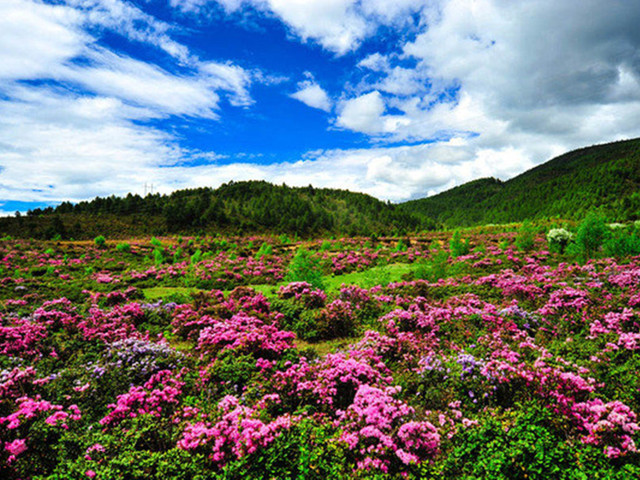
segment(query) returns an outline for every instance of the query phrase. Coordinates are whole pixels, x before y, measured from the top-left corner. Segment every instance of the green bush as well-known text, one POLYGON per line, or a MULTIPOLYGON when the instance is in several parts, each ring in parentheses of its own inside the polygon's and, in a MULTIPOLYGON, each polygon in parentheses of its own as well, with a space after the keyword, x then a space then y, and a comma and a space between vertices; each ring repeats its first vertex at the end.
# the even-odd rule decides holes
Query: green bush
POLYGON ((165 262, 165 258, 163 253, 163 249, 157 248, 153 250, 154 264, 159 265, 165 262))
POLYGON ((606 256, 611 257, 623 257, 636 255, 640 255, 640 238, 637 233, 628 231, 624 229, 616 229, 611 232, 610 237, 604 242, 603 249, 606 256))
POLYGON ((201 250, 199 248, 190 258, 190 262, 192 265, 195 264, 199 263, 203 258, 203 255, 201 250))
POLYGON ((610 233, 608 228, 603 218, 594 214, 589 214, 579 226, 576 235, 575 242, 578 248, 579 253, 586 258, 592 258, 597 254, 610 233))
POLYGON ((105 246, 106 242, 106 240, 104 236, 101 235, 94 238, 94 242, 95 246, 99 248, 103 248, 105 246))
POLYGON ((553 430, 551 413, 536 405, 526 405, 515 419, 509 419, 504 423, 494 418, 481 419, 479 426, 461 430, 455 437, 455 446, 445 461, 444 478, 461 478, 466 479, 477 478, 501 480, 532 479, 544 480, 554 478, 559 479, 563 473, 567 472, 575 461, 569 454, 569 446, 563 442, 563 438, 553 430), (505 426, 514 421, 513 426, 505 426))
POLYGON ((414 271, 414 278, 425 280, 434 283, 441 279, 450 276, 449 253, 443 250, 439 250, 431 258, 424 260, 419 263, 414 271))
POLYGON ((255 257, 258 260, 267 255, 271 255, 273 254, 273 250, 271 246, 267 242, 263 242, 256 254, 255 257))
POLYGON ((461 234, 459 230, 456 230, 453 235, 449 243, 450 251, 452 256, 455 257, 463 256, 468 254, 470 250, 469 239, 462 240, 461 234))
POLYGON ((392 251, 393 252, 403 252, 407 251, 407 244, 406 246, 402 239, 399 239, 392 251))
POLYGON ((520 251, 525 252, 531 251, 535 245, 536 230, 534 226, 529 222, 525 221, 520 228, 516 236, 515 243, 516 246, 520 251))
POLYGON ((348 463, 344 442, 337 442, 338 433, 331 426, 323 425, 308 417, 284 432, 267 448, 228 464, 224 469, 220 478, 244 480, 279 479, 312 479, 335 480, 350 478, 354 478, 354 473, 348 463))
POLYGON ((124 242, 117 244, 116 248, 119 252, 126 253, 130 253, 131 249, 131 247, 129 243, 124 242))
POLYGON ((289 282, 305 281, 317 288, 323 289, 324 287, 322 277, 322 273, 319 260, 312 257, 310 252, 304 248, 300 247, 297 251, 289 266, 285 280, 289 282))

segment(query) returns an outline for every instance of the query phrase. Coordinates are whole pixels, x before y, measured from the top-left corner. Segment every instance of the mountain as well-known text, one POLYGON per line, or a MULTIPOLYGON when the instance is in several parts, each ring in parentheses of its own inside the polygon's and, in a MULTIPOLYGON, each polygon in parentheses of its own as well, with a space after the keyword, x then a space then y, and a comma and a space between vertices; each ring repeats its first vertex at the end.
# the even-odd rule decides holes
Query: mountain
POLYGON ((216 189, 204 188, 182 190, 166 195, 154 195, 98 198, 76 204, 65 202, 54 208, 36 209, 21 217, 0 218, 0 235, 41 238, 55 237, 85 239, 103 235, 113 238, 172 233, 196 234, 203 233, 247 234, 254 233, 297 234, 301 236, 394 234, 430 229, 438 225, 452 227, 552 218, 579 219, 591 211, 598 211, 612 221, 640 219, 640 138, 583 148, 562 155, 504 182, 494 178, 477 179, 434 196, 395 205, 364 194, 344 190, 276 185, 261 181, 229 182, 216 189))
POLYGON ((547 218, 580 219, 591 211, 598 211, 611 220, 635 220, 640 218, 640 138, 578 149, 555 158, 504 182, 491 177, 475 180, 433 196, 403 203, 402 207, 405 211, 450 227, 509 222, 547 218))
POLYGON ((57 207, 33 210, 23 217, 0 218, 0 234, 19 237, 52 238, 58 235, 63 238, 84 239, 102 235, 112 238, 173 233, 210 233, 241 234, 256 233, 297 234, 302 236, 323 235, 354 235, 391 234, 418 230, 433 224, 420 220, 413 214, 404 210, 400 206, 381 201, 369 195, 344 190, 315 188, 311 186, 301 188, 275 185, 262 181, 247 181, 226 183, 216 189, 206 188, 180 190, 167 195, 154 195, 98 198, 76 204, 65 202, 57 207))

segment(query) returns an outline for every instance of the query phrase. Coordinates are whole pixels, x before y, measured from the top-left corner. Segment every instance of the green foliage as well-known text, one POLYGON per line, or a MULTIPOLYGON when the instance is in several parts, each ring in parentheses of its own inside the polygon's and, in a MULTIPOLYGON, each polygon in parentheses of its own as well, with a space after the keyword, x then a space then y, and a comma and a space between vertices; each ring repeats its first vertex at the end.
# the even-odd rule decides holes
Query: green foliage
POLYGON ((150 240, 151 245, 155 247, 160 248, 162 247, 162 242, 158 239, 156 237, 152 237, 151 242, 150 240))
POLYGON ((505 182, 492 178, 486 178, 473 181, 431 197, 408 202, 401 205, 404 210, 421 216, 422 220, 430 218, 449 227, 453 227, 554 218, 583 219, 588 212, 599 211, 616 220, 635 220, 640 218, 640 139, 636 139, 579 149, 553 159, 505 182))
POLYGON ((199 248, 190 258, 190 263, 193 265, 198 263, 203 259, 203 255, 201 250, 199 248))
POLYGON ((273 254, 273 250, 271 246, 271 245, 266 242, 263 242, 259 249, 256 253, 255 257, 256 259, 260 259, 265 256, 267 255, 271 255, 273 254))
POLYGON ((640 255, 640 236, 637 231, 632 231, 625 229, 614 229, 608 239, 604 243, 603 248, 605 256, 618 257, 625 257, 629 256, 640 255))
POLYGON ((407 251, 407 246, 403 241, 401 238, 396 244, 392 250, 392 252, 403 252, 407 251))
POLYGON ((347 465, 347 454, 342 443, 336 441, 337 433, 332 427, 320 424, 309 418, 301 421, 280 435, 270 446, 263 450, 227 465, 223 471, 222 478, 231 480, 294 479, 310 479, 339 480, 352 477, 353 473, 347 465))
POLYGON ((126 253, 130 253, 131 249, 131 248, 130 244, 126 242, 122 242, 122 243, 117 244, 116 248, 119 252, 126 253))
POLYGON ((537 479, 561 478, 561 474, 571 468, 572 461, 569 455, 569 447, 553 431, 551 413, 535 405, 527 405, 514 420, 505 419, 505 423, 514 421, 513 426, 507 427, 492 417, 482 419, 479 426, 461 430, 456 436, 455 441, 456 447, 451 451, 445 465, 445 478, 458 478, 465 479, 478 478, 498 480, 537 479))
POLYGON ((157 248, 153 250, 153 254, 154 262, 156 265, 160 265, 166 261, 165 257, 164 256, 163 250, 159 248, 157 248))
POLYGON ((589 214, 581 223, 578 228, 576 235, 575 242, 579 250, 580 254, 587 258, 593 258, 599 251, 609 234, 609 230, 603 218, 594 214, 589 214))
POLYGON ((515 244, 518 249, 523 252, 529 252, 534 248, 535 244, 536 230, 534 226, 529 222, 525 221, 520 228, 517 235, 515 240, 515 244))
POLYGON ((459 230, 456 230, 450 240, 449 245, 451 254, 453 257, 457 257, 465 255, 469 253, 470 249, 469 242, 468 238, 463 241, 459 230))
POLYGON ((102 235, 100 235, 94 238, 94 242, 95 246, 99 248, 103 248, 105 246, 106 242, 106 240, 104 236, 102 235))
POLYGON ((302 247, 297 250, 297 251, 288 268, 288 272, 285 278, 287 282, 305 281, 317 288, 323 289, 322 272, 319 260, 313 257, 309 251, 302 247))
POLYGON ((452 270, 456 267, 449 263, 449 253, 443 250, 438 250, 431 258, 424 260, 417 264, 414 274, 415 278, 425 280, 434 283, 441 279, 446 278, 452 274, 452 270))

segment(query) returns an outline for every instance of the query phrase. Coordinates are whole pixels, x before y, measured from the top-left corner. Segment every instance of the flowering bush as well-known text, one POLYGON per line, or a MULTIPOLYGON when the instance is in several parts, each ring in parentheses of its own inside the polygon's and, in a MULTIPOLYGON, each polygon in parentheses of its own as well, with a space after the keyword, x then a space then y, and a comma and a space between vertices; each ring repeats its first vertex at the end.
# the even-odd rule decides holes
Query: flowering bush
POLYGON ((129 241, 129 250, 89 246, 0 239, 0 478, 352 478, 640 478, 638 443, 640 319, 640 257, 604 258, 609 248, 594 247, 592 259, 582 264, 568 261, 573 253, 550 254, 534 236, 521 252, 513 247, 517 232, 490 230, 468 230, 451 245, 459 256, 451 259, 446 248, 447 234, 432 232, 426 238, 386 239, 347 239, 279 245, 271 237, 162 239, 163 262, 155 266, 148 241, 129 241), (288 264, 293 272, 304 261, 292 259, 302 245, 325 291, 302 278, 281 286, 288 264), (254 255, 262 244, 272 245, 271 252, 254 255))

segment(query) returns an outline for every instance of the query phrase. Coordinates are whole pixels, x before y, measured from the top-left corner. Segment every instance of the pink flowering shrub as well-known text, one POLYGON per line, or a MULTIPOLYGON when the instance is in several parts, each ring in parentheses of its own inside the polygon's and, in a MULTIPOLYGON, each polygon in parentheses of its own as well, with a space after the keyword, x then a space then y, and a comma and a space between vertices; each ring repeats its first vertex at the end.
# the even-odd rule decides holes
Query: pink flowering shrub
POLYGON ((98 422, 106 427, 115 425, 124 420, 147 414, 158 417, 171 415, 179 403, 179 397, 185 384, 180 379, 180 375, 174 375, 171 371, 163 370, 154 375, 142 386, 132 386, 128 392, 117 397, 116 403, 107 406, 112 410, 98 422))
POLYGON ((363 385, 386 386, 390 384, 392 379, 390 372, 380 357, 375 354, 370 348, 365 350, 351 350, 348 355, 343 353, 327 354, 322 360, 311 363, 303 356, 298 363, 287 362, 284 370, 276 372, 273 377, 273 386, 275 390, 281 392, 282 401, 294 404, 304 403, 314 405, 330 413, 335 413, 336 409, 345 408, 351 404, 358 388, 363 385))
POLYGON ((397 387, 388 387, 384 389, 363 385, 358 388, 353 403, 343 412, 339 412, 339 423, 344 430, 340 438, 345 441, 356 458, 356 468, 386 472, 395 471, 402 471, 402 466, 430 459, 438 452, 440 437, 435 427, 429 422, 412 420, 414 409, 393 397, 401 390, 397 387))
POLYGON ((587 433, 581 438, 584 443, 603 447, 605 455, 610 458, 617 458, 637 451, 636 445, 633 436, 640 428, 637 422, 637 416, 628 406, 618 401, 605 403, 599 399, 586 401, 573 406, 575 416, 579 423, 579 428, 587 433))
POLYGON ((232 350, 237 353, 249 353, 267 359, 277 358, 286 350, 293 348, 294 333, 280 330, 277 326, 267 324, 256 318, 240 313, 227 320, 212 320, 210 326, 204 328, 198 337, 197 350, 204 354, 214 355, 227 350, 232 350))
POLYGON ((287 299, 292 299, 303 304, 305 308, 313 309, 314 308, 320 308, 324 306, 327 298, 326 294, 321 289, 314 289, 312 285, 307 282, 300 281, 298 282, 291 282, 288 284, 280 287, 278 291, 278 298, 286 300, 287 299))
POLYGON ((177 444, 179 448, 190 451, 197 451, 205 454, 214 465, 221 467, 233 459, 240 459, 268 446, 285 430, 289 429, 295 419, 286 414, 266 423, 259 419, 260 410, 241 405, 238 399, 232 396, 226 396, 219 402, 220 418, 217 422, 201 421, 187 424, 181 438, 177 444))
POLYGON ((48 335, 46 328, 43 324, 28 318, 6 319, 0 318, 0 355, 15 356, 26 357, 26 358, 38 356, 42 354, 42 344, 48 335))

